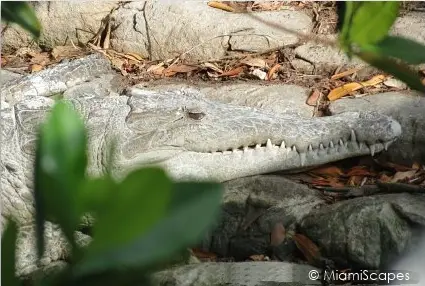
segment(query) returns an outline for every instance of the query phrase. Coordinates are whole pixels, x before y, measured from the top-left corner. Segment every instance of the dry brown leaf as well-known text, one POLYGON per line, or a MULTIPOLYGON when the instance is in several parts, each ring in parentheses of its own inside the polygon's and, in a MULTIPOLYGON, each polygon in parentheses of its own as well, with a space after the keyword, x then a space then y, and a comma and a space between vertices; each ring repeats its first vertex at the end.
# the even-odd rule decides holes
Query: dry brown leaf
POLYGON ((43 66, 47 65, 50 61, 50 58, 48 53, 36 53, 38 54, 34 54, 30 61, 33 64, 41 65, 43 66))
POLYGON ((36 52, 30 48, 26 47, 22 47, 15 51, 15 55, 18 57, 20 57, 24 58, 30 56, 28 57, 33 57, 38 54, 36 52))
POLYGON ((350 169, 347 173, 347 176, 375 176, 376 174, 377 173, 373 172, 366 167, 364 166, 354 166, 354 167, 350 169))
POLYGON ((339 176, 343 175, 344 173, 341 169, 335 166, 326 166, 328 167, 323 167, 314 169, 309 172, 315 174, 315 175, 328 176, 332 177, 339 176))
POLYGON ((208 68, 214 71, 219 73, 223 73, 223 70, 221 69, 216 65, 212 63, 206 62, 204 63, 200 66, 208 68))
POLYGON ((244 71, 244 68, 241 66, 228 71, 221 74, 218 76, 221 77, 226 76, 233 77, 237 76, 244 71))
POLYGON ((383 82, 387 77, 383 75, 378 75, 376 76, 375 76, 371 79, 370 80, 359 83, 356 82, 345 84, 330 91, 331 92, 328 94, 328 98, 331 102, 338 99, 353 92, 362 88, 375 85, 383 82))
POLYGON ((70 58, 81 55, 85 52, 80 48, 73 46, 57 46, 53 48, 51 52, 52 57, 56 60, 60 60, 66 58, 70 58))
POLYGON ((136 60, 141 61, 145 58, 143 56, 137 53, 126 53, 126 57, 127 56, 134 58, 136 60))
POLYGON ((187 73, 196 70, 197 68, 196 66, 192 66, 183 64, 174 64, 176 65, 172 65, 164 70, 163 73, 166 77, 169 77, 174 75, 178 73, 187 73))
POLYGON ((37 64, 32 64, 30 67, 30 71, 31 73, 40 71, 42 70, 44 66, 37 64))
POLYGON ((314 264, 318 262, 321 257, 320 251, 316 244, 312 242, 309 238, 301 234, 298 233, 294 235, 294 241, 297 247, 303 254, 309 263, 314 265, 314 264))
POLYGON ((214 260, 218 257, 217 256, 215 253, 204 251, 200 249, 196 248, 193 248, 191 249, 193 254, 194 255, 199 259, 203 260, 207 259, 210 260, 214 260))
POLYGON ((391 178, 390 183, 394 183, 402 181, 406 181, 414 177, 415 175, 418 171, 416 170, 410 170, 408 171, 400 172, 396 172, 392 179, 391 178))
POLYGON ((352 186, 359 186, 363 181, 364 177, 362 176, 351 176, 348 180, 347 185, 352 186))
POLYGON ((207 75, 211 78, 215 78, 219 77, 219 75, 215 73, 209 72, 207 70, 207 75))
POLYGON ((147 70, 147 72, 151 73, 155 75, 162 75, 163 72, 165 68, 163 67, 164 63, 158 63, 160 64, 150 66, 147 70))
POLYGON ((316 89, 314 89, 314 90, 308 98, 306 102, 307 105, 312 106, 316 106, 321 96, 322 95, 320 91, 316 89))
POLYGON ((268 1, 264 2, 262 1, 257 2, 257 1, 252 5, 252 9, 264 11, 271 11, 278 10, 283 6, 286 4, 282 1, 268 1))
POLYGON ((364 86, 359 83, 349 83, 347 84, 343 84, 345 85, 336 88, 330 91, 330 93, 328 94, 328 98, 331 102, 332 101, 336 100, 355 91, 364 87, 364 86))
POLYGON ((268 71, 267 76, 267 80, 271 80, 280 67, 280 65, 278 64, 276 64, 268 71))
POLYGON ((333 75, 331 78, 331 80, 334 80, 342 78, 349 75, 353 74, 361 69, 359 68, 354 68, 349 70, 333 75))
POLYGON ((338 188, 345 187, 345 184, 339 181, 338 178, 332 178, 332 177, 325 179, 326 178, 313 179, 310 183, 316 186, 329 187, 338 188))
POLYGON ((239 62, 241 63, 252 67, 264 68, 268 66, 267 65, 264 59, 260 58, 248 58, 250 57, 243 59, 239 62))
POLYGON ((111 62, 111 63, 113 67, 114 68, 120 71, 124 70, 123 69, 123 65, 124 67, 125 61, 123 59, 115 57, 112 57, 111 62))
POLYGON ((418 170, 422 169, 422 167, 420 163, 416 162, 415 161, 412 165, 412 169, 414 169, 418 170))
POLYGON ((221 2, 214 1, 210 1, 209 3, 208 1, 208 6, 212 7, 213 8, 220 9, 229 12, 235 12, 235 9, 228 5, 221 2))
POLYGON ((286 236, 286 232, 285 228, 282 223, 276 223, 273 228, 271 232, 270 243, 271 246, 278 246, 285 240, 286 236))
POLYGON ((390 182, 392 178, 384 173, 385 174, 383 174, 379 177, 379 181, 385 183, 386 183, 390 182))
POLYGON ((249 256, 249 259, 253 261, 264 261, 266 260, 266 256, 261 254, 256 254, 258 255, 253 255, 249 256))

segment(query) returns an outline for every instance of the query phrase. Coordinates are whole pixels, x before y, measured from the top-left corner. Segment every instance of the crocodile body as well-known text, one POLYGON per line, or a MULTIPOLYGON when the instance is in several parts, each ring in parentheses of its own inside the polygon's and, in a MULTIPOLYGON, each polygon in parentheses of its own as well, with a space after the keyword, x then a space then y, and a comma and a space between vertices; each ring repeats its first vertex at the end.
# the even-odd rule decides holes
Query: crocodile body
MULTIPOLYGON (((208 100, 195 90, 190 89, 161 92, 148 91, 133 85, 126 93, 104 97, 86 93, 65 93, 64 98, 84 117, 89 133, 89 175, 98 175, 104 173, 109 143, 113 139, 117 141, 113 172, 119 177, 138 167, 152 165, 162 166, 175 179, 215 180, 222 182, 241 177, 285 170, 290 171, 348 158, 382 151, 401 135, 401 126, 389 117, 375 113, 363 112, 348 112, 335 116, 304 119, 267 112, 248 107, 232 105, 208 100)), ((55 100, 48 97, 54 92, 61 92, 106 73, 111 73, 108 61, 97 55, 76 61, 65 63, 46 71, 9 82, 2 87, 2 159, 1 164, 2 202, 2 225, 4 215, 13 216, 21 226, 31 225, 34 217, 32 194, 32 177, 37 126, 44 120, 55 100)), ((34 256, 33 241, 28 245, 22 242, 18 269, 23 273, 34 271, 34 256)), ((56 258, 64 255, 55 253, 56 258)))

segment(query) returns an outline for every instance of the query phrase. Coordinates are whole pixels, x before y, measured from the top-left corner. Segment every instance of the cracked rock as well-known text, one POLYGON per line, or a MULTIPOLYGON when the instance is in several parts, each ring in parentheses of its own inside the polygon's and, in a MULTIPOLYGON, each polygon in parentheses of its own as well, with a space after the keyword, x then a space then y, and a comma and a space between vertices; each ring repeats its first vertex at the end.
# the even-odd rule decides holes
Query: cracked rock
MULTIPOLYGON (((226 55, 228 50, 259 51, 298 43, 298 38, 281 30, 271 28, 241 13, 231 13, 209 7, 205 2, 184 1, 177 3, 158 1, 147 1, 126 3, 123 8, 117 10, 113 15, 118 26, 111 41, 113 48, 123 52, 133 52, 145 55, 149 55, 152 60, 171 58, 184 54, 184 58, 188 60, 203 60, 220 58, 226 55)), ((306 14, 296 11, 257 12, 257 16, 303 33, 309 32, 313 26, 311 20, 306 14)))

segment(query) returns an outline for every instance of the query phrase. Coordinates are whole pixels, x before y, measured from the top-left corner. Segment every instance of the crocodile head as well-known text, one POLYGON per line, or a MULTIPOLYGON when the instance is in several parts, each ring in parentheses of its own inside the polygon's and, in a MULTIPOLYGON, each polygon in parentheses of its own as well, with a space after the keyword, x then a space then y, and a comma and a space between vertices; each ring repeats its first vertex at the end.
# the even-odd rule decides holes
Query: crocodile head
POLYGON ((376 153, 385 149, 402 134, 400 124, 389 117, 377 113, 349 112, 327 117, 303 119, 258 110, 251 108, 211 101, 204 98, 192 90, 163 92, 148 91, 134 87, 128 90, 129 97, 127 104, 130 108, 124 124, 132 132, 118 148, 118 162, 121 169, 129 169, 136 166, 158 164, 164 167, 174 177, 179 178, 226 180, 246 176, 279 171, 291 171, 310 167, 350 157, 376 153))

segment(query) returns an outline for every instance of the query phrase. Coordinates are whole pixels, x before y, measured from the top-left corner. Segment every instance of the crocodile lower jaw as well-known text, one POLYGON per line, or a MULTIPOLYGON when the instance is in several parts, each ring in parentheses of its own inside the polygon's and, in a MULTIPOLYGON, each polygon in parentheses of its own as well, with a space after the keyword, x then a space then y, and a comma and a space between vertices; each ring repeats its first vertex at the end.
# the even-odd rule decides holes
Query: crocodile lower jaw
MULTIPOLYGON (((345 141, 341 139, 336 143, 330 143, 327 147, 320 143, 318 148, 309 147, 307 151, 303 152, 298 151, 295 146, 285 146, 284 142, 279 145, 272 144, 271 140, 267 140, 266 144, 258 144, 253 148, 247 147, 230 151, 222 151, 206 153, 187 151, 176 152, 174 156, 169 157, 161 162, 158 162, 148 165, 153 166, 157 165, 165 168, 168 173, 174 178, 180 180, 192 179, 193 180, 214 180, 222 182, 241 177, 269 173, 279 171, 290 171, 292 172, 352 157, 378 153, 386 149, 394 140, 386 142, 371 144, 350 140, 345 141)), ((143 155, 141 154, 133 159, 124 163, 128 170, 145 165, 144 164, 143 155)))

